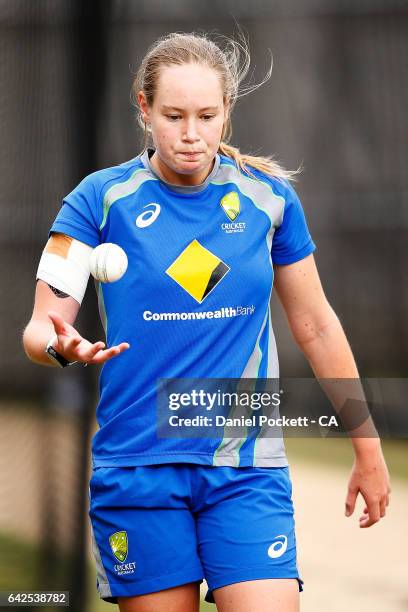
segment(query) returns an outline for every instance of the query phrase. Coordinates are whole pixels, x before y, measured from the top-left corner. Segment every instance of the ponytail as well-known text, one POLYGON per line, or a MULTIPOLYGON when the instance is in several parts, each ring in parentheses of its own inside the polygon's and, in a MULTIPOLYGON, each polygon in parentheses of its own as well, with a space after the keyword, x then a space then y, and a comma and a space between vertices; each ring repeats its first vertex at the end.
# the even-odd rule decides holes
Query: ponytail
POLYGON ((220 153, 232 159, 235 163, 238 169, 242 171, 252 178, 259 178, 254 176, 250 169, 253 168, 268 175, 269 176, 289 180, 296 180, 296 175, 300 173, 302 169, 300 167, 296 170, 286 170, 270 157, 242 154, 239 149, 224 142, 221 142, 219 148, 220 153))

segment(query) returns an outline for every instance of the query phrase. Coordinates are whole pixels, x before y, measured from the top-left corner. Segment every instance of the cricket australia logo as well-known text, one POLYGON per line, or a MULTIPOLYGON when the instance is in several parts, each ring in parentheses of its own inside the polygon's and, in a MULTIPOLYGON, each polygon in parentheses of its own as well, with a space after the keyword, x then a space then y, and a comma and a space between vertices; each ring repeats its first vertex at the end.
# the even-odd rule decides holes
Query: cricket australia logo
POLYGON ((225 213, 231 222, 229 223, 222 223, 221 228, 227 233, 241 233, 245 230, 246 226, 245 222, 235 222, 241 211, 241 206, 239 196, 237 192, 233 191, 228 193, 221 199, 220 204, 225 213))
POLYGON ((233 221, 237 218, 240 213, 240 202, 239 198, 238 193, 233 191, 226 194, 221 200, 220 204, 228 218, 233 221))
POLYGON ((116 559, 122 563, 114 565, 114 571, 119 575, 133 574, 135 572, 136 562, 131 562, 123 563, 126 561, 128 554, 128 539, 126 531, 120 531, 116 532, 109 537, 109 541, 112 552, 116 559))
POLYGON ((128 554, 128 540, 126 531, 120 531, 113 534, 109 537, 109 542, 113 553, 117 560, 123 563, 126 559, 128 554))

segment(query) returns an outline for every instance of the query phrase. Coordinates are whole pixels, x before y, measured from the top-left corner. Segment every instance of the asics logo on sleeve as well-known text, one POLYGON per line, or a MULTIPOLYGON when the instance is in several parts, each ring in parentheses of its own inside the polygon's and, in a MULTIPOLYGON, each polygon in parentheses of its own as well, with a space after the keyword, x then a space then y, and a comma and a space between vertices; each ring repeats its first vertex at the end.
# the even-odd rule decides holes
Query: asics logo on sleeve
POLYGON ((287 548, 287 537, 284 535, 279 535, 274 538, 277 541, 270 545, 268 549, 268 556, 272 558, 277 558, 283 555, 287 548))
POLYGON ((156 203, 151 203, 144 206, 143 208, 149 208, 142 213, 136 218, 136 225, 140 228, 145 228, 152 224, 156 220, 160 213, 161 209, 160 205, 156 203))

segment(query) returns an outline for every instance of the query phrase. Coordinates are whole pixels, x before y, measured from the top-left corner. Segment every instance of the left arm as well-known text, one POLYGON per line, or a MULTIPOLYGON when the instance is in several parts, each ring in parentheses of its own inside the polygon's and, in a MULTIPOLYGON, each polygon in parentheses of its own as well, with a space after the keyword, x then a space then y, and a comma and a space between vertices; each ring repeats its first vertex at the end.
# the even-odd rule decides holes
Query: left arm
MULTIPOLYGON (((275 277, 274 286, 286 314, 291 331, 297 344, 308 360, 317 379, 332 378, 342 378, 357 379, 359 375, 352 352, 340 322, 327 300, 323 291, 313 254, 293 264, 274 266, 275 277)), ((360 517, 360 527, 369 527, 385 515, 385 509, 389 502, 390 485, 388 472, 383 455, 379 438, 364 438, 352 437, 355 459, 349 482, 346 504, 346 516, 350 516, 354 511, 357 495, 361 493, 366 503, 363 516, 360 517)))

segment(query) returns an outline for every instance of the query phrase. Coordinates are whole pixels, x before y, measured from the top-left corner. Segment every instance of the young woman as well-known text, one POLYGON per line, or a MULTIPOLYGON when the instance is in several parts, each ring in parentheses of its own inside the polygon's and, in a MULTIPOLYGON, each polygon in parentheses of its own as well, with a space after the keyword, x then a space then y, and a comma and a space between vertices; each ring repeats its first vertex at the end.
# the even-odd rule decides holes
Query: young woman
MULTIPOLYGON (((162 378, 273 378, 278 376, 277 353, 271 324, 270 297, 274 283, 295 339, 319 378, 357 378, 358 372, 340 322, 324 296, 313 256, 314 248, 298 197, 288 181, 291 176, 270 159, 243 155, 227 143, 232 110, 248 65, 245 47, 229 39, 223 49, 203 35, 173 33, 157 41, 145 56, 133 87, 147 143, 143 154, 125 163, 89 175, 64 200, 40 262, 33 315, 24 333, 24 347, 30 359, 42 364, 103 363, 97 417, 100 428, 93 441, 93 471, 90 487, 90 509, 100 596, 108 601, 117 601, 122 612, 198 611, 200 583, 205 577, 220 612, 297 611, 302 583, 298 573, 290 478, 283 440, 259 435, 245 439, 163 439, 156 434, 156 380, 162 378), (73 327, 89 276, 89 252, 102 242, 116 242, 128 253, 129 269, 119 282, 97 286, 108 349, 103 342, 90 343, 73 327)), ((345 515, 352 515, 359 492, 367 503, 359 527, 368 528, 385 515, 390 487, 379 439, 352 438, 356 459, 350 476, 345 515)))

